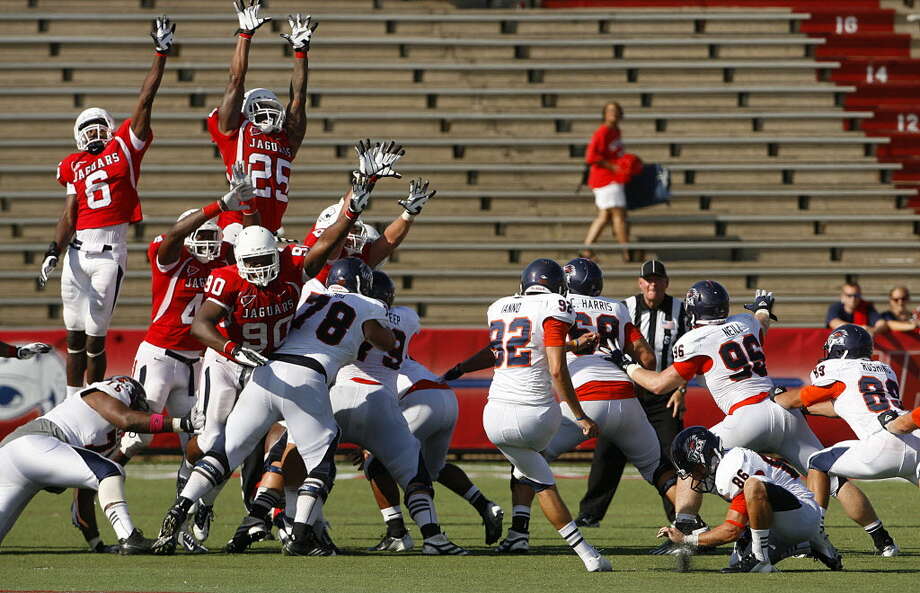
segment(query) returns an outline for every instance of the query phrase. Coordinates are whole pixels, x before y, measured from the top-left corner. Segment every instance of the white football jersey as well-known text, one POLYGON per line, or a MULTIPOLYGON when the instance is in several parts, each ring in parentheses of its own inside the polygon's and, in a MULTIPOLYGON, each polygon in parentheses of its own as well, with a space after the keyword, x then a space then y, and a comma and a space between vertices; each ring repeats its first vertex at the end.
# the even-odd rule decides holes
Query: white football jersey
POLYGON ((819 387, 827 387, 838 381, 845 385, 845 389, 833 402, 835 412, 846 421, 859 439, 864 439, 875 433, 884 431, 877 419, 879 413, 892 409, 900 410, 900 391, 896 375, 887 363, 866 359, 829 359, 819 363, 810 375, 812 384, 819 387))
POLYGON ((397 395, 400 399, 415 385, 421 381, 426 381, 432 383, 440 383, 440 378, 419 362, 407 356, 402 365, 397 380, 397 395))
POLYGON ((711 368, 701 374, 701 382, 710 392, 717 405, 726 415, 733 405, 746 399, 772 389, 773 384, 767 373, 766 358, 760 342, 761 325, 751 314, 739 314, 727 318, 724 323, 698 326, 682 336, 673 348, 674 363, 689 361, 700 356, 711 360, 711 368))
POLYGON ((377 381, 395 394, 397 389, 397 377, 403 364, 408 351, 408 344, 412 337, 420 331, 420 323, 417 313, 413 310, 403 306, 389 308, 388 320, 396 339, 396 344, 392 350, 385 352, 379 350, 366 341, 361 345, 356 360, 352 363, 345 366, 339 371, 337 381, 356 377, 362 379, 377 381))
POLYGON ((728 501, 732 501, 743 489, 744 482, 751 476, 758 476, 762 481, 775 484, 783 488, 800 500, 813 500, 813 495, 807 488, 794 468, 781 460, 766 457, 752 450, 741 447, 736 447, 727 451, 718 466, 716 473, 715 484, 718 494, 728 501))
POLYGON ((309 356, 322 364, 330 380, 336 376, 341 367, 355 360, 364 341, 363 322, 375 320, 388 327, 386 307, 379 301, 359 294, 329 291, 320 293, 314 292, 301 301, 293 320, 287 337, 276 353, 309 356))
POLYGON ((555 401, 545 355, 543 324, 546 319, 553 318, 571 326, 575 320, 571 304, 564 296, 552 292, 505 297, 494 302, 489 308, 487 314, 490 333, 490 345, 495 355, 495 369, 488 398, 531 405, 546 405, 555 401))
POLYGON ((82 394, 91 391, 101 391, 129 406, 131 403, 128 391, 120 385, 120 381, 111 379, 91 384, 79 392, 67 398, 43 416, 61 429, 66 436, 68 444, 105 451, 116 444, 117 429, 84 401, 82 394))
MULTIPOLYGON (((604 297, 591 297, 579 295, 569 295, 575 317, 575 326, 570 333, 572 338, 589 331, 598 333, 600 337, 600 345, 606 347, 608 339, 614 342, 621 351, 626 344, 625 330, 627 323, 631 323, 628 309, 622 302, 604 297)), ((573 384, 576 389, 587 383, 594 381, 603 381, 607 382, 620 381, 632 382, 625 372, 605 358, 604 352, 596 350, 592 353, 581 354, 567 353, 567 361, 573 384)))

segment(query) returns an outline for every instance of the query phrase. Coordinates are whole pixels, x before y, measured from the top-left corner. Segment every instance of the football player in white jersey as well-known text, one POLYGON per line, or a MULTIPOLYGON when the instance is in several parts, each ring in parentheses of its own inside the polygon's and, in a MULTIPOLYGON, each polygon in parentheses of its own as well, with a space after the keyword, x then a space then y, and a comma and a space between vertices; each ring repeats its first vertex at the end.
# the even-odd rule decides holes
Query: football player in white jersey
POLYGON ((695 426, 684 430, 674 439, 671 455, 683 482, 688 482, 695 491, 716 493, 730 503, 725 522, 709 531, 699 534, 687 535, 672 526, 661 527, 658 536, 692 548, 738 542, 729 565, 722 573, 756 572, 761 573, 777 572, 774 563, 796 552, 796 544, 808 542, 813 556, 833 571, 842 570, 842 559, 824 533, 821 511, 812 494, 801 481, 796 470, 784 462, 764 456, 750 449, 736 447, 725 450, 717 436, 703 427, 695 426), (749 531, 750 552, 743 543, 749 531))
MULTIPOLYGON (((372 296, 387 305, 391 325, 398 343, 392 351, 385 353, 371 349, 366 343, 355 364, 340 371, 339 378, 366 379, 352 371, 353 367, 393 389, 391 393, 412 435, 419 442, 423 461, 430 479, 438 481, 469 502, 481 516, 485 529, 485 544, 496 543, 502 532, 503 510, 483 494, 460 467, 445 462, 459 410, 456 396, 450 388, 422 365, 408 357, 410 341, 420 330, 420 322, 416 311, 402 306, 394 307, 395 287, 387 273, 377 270, 373 274, 372 296)), ((378 456, 365 463, 364 467, 388 530, 372 551, 408 551, 414 543, 405 526, 400 505, 399 491, 384 460, 378 456)), ((339 384, 346 388, 346 381, 339 384)))
MULTIPOLYGON (((711 428, 726 448, 741 447, 782 455, 803 475, 807 472, 809 456, 823 447, 801 414, 789 412, 769 399, 775 386, 767 373, 766 356, 762 348, 763 338, 770 324, 774 299, 771 292, 757 290, 752 304, 744 305, 754 313, 729 316, 730 300, 726 288, 717 282, 708 280, 695 283, 688 291, 685 303, 690 329, 673 347, 674 363, 662 372, 649 371, 634 363, 626 365, 624 369, 633 381, 654 393, 671 393, 675 388, 699 375, 726 418, 711 428)), ((870 502, 854 484, 836 480, 831 492, 837 496, 849 517, 864 527, 876 525, 878 518, 870 502)), ((703 498, 683 481, 678 484, 675 525, 687 534, 704 527, 697 515, 703 498)))
POLYGON ((295 509, 287 509, 288 513, 296 511, 291 540, 284 545, 284 553, 290 555, 333 555, 335 550, 320 546, 310 526, 319 518, 323 503, 332 487, 335 475, 334 455, 339 436, 329 397, 329 383, 343 366, 354 361, 364 340, 385 351, 393 348, 396 339, 388 326, 385 306, 366 296, 372 281, 371 270, 359 260, 347 258, 334 265, 335 277, 348 278, 346 284, 333 285, 326 294, 312 293, 301 301, 285 341, 270 357, 272 362, 256 368, 227 421, 224 446, 211 449, 196 465, 192 476, 164 519, 159 538, 154 545, 155 553, 174 553, 177 533, 194 501, 227 479, 229 475, 253 449, 274 423, 283 419, 288 423, 289 436, 296 444, 305 466, 307 477, 300 488, 295 509), (336 272, 335 266, 342 266, 343 272, 336 272))
MULTIPOLYGON (((832 476, 839 478, 874 479, 901 477, 917 485, 920 471, 920 430, 897 436, 884 429, 886 423, 906 413, 900 406, 900 390, 896 375, 887 363, 871 360, 873 341, 871 335, 859 325, 846 324, 836 328, 828 337, 824 345, 824 357, 810 374, 811 384, 798 391, 779 394, 774 401, 787 408, 809 407, 831 401, 833 415, 844 419, 857 436, 859 440, 846 440, 812 454, 809 460, 808 485, 823 509, 827 509, 832 476)), ((874 538, 880 553, 886 557, 898 555, 898 547, 886 532, 874 538)))
MULTIPOLYGON (((575 315, 567 298, 564 272, 559 264, 550 259, 537 259, 527 266, 522 274, 519 294, 497 300, 488 308, 487 317, 490 333, 490 345, 452 369, 453 373, 469 372, 494 366, 495 370, 483 416, 483 424, 487 436, 513 465, 512 500, 519 499, 516 489, 535 490, 546 517, 578 555, 589 572, 611 571, 611 563, 583 538, 555 485, 555 478, 547 460, 541 453, 551 441, 562 421, 562 413, 553 392, 566 402, 583 434, 589 438, 598 435, 598 426, 584 411, 575 393, 565 360, 566 335, 575 322, 575 315)), ((515 508, 511 529, 527 531, 529 520, 517 515, 515 508)))
POLYGON ((99 501, 119 539, 119 551, 123 554, 146 553, 150 548, 150 543, 133 524, 124 495, 124 470, 122 466, 99 453, 115 448, 118 431, 145 433, 178 432, 194 432, 203 426, 203 417, 192 411, 189 416, 178 418, 149 413, 143 386, 129 376, 116 376, 90 385, 67 399, 42 416, 18 428, 0 442, 0 543, 33 496, 42 489, 58 493, 74 486, 98 491, 99 501))

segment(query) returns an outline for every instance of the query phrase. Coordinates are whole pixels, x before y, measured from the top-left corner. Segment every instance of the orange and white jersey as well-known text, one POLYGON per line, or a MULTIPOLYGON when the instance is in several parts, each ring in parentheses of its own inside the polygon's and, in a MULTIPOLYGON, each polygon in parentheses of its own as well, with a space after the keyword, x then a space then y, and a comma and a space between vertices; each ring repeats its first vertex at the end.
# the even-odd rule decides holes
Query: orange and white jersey
MULTIPOLYGON (((573 339, 588 332, 596 332, 599 336, 599 346, 607 346, 608 342, 616 344, 620 350, 642 336, 632 324, 629 312, 625 304, 615 299, 577 295, 570 295, 570 299, 575 317, 575 325, 568 334, 573 339)), ((594 351, 581 354, 568 353, 566 357, 573 384, 576 390, 592 382, 619 383, 623 384, 623 396, 630 397, 634 395, 632 383, 624 371, 607 360, 604 352, 596 348, 594 351)))
POLYGON ((489 392, 489 399, 529 405, 545 405, 555 402, 545 354, 545 346, 564 346, 566 334, 575 320, 571 304, 566 297, 552 292, 512 296, 499 299, 490 306, 487 313, 490 335, 490 346, 495 356, 494 375, 489 392))
MULTIPOLYGON (((838 359, 825 360, 818 364, 810 375, 812 385, 830 389, 825 391, 825 396, 832 399, 835 412, 846 421, 859 439, 865 439, 874 433, 885 432, 877 419, 878 414, 891 409, 900 410, 900 391, 896 375, 888 364, 868 359, 838 359)), ((820 400, 810 398, 807 387, 802 393, 802 401, 808 405, 820 400)))
POLYGON ((673 366, 684 379, 689 381, 697 375, 702 375, 702 383, 710 392, 717 405, 723 413, 730 414, 738 404, 754 403, 758 397, 766 398, 773 385, 767 371, 765 354, 761 345, 762 329, 759 321, 749 314, 739 314, 727 318, 724 323, 698 326, 683 335, 673 347, 673 366))
POLYGON ((420 323, 417 313, 408 307, 400 306, 390 308, 387 312, 388 321, 396 339, 394 348, 386 352, 379 350, 366 341, 360 346, 356 360, 339 371, 337 383, 357 378, 359 383, 375 382, 384 386, 395 395, 397 391, 397 379, 407 354, 409 340, 420 331, 420 323))
POLYGON ((814 496, 807 488, 795 469, 782 460, 771 458, 744 447, 735 447, 725 453, 716 471, 715 484, 718 494, 731 503, 731 507, 742 514, 747 514, 743 491, 745 481, 752 476, 766 483, 772 483, 784 489, 801 501, 814 501, 814 496))

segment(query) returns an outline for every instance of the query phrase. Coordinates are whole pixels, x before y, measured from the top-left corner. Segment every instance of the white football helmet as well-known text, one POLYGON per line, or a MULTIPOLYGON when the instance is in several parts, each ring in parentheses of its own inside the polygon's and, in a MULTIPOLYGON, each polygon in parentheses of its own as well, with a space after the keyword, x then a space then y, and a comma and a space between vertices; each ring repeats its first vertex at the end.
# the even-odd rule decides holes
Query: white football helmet
POLYGON ((94 107, 86 109, 78 115, 74 125, 74 136, 77 147, 80 151, 88 151, 93 154, 98 154, 112 138, 115 128, 114 120, 106 110, 94 107))
MULTIPOLYGON (((344 245, 344 249, 347 255, 356 255, 361 253, 368 242, 373 242, 380 234, 372 227, 359 220, 355 222, 354 226, 347 236, 344 245)), ((340 201, 324 209, 318 218, 314 226, 314 231, 323 231, 334 223, 338 218, 344 201, 340 201)))
POLYGON ((275 236, 266 228, 259 226, 250 226, 243 229, 237 237, 235 247, 235 254, 240 277, 249 282, 258 286, 266 286, 280 274, 280 260, 275 236))
POLYGON ((285 117, 285 111, 284 107, 273 92, 264 88, 256 88, 245 92, 242 108, 244 116, 255 125, 264 133, 275 133, 281 131, 285 117))
MULTIPOLYGON (((213 261, 220 255, 221 246, 223 238, 222 232, 214 218, 206 221, 184 239, 184 245, 192 255, 202 263, 213 261)), ((179 216, 178 221, 180 221, 192 214, 199 211, 199 209, 191 209, 184 212, 179 216)))

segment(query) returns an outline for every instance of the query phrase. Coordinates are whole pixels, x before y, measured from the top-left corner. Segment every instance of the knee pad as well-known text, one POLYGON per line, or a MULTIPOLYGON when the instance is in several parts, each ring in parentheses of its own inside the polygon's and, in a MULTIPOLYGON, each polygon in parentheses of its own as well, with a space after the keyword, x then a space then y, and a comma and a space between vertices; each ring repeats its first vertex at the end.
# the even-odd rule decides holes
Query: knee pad
POLYGON ((229 463, 224 453, 212 450, 207 453, 199 462, 195 464, 194 471, 200 473, 214 485, 218 485, 225 481, 229 476, 230 472, 229 463))
POLYGON ((677 479, 676 474, 659 485, 656 485, 656 489, 661 497, 665 497, 668 490, 677 484, 677 479))
POLYGON ((282 475, 284 473, 281 467, 269 464, 265 469, 264 473, 270 473, 282 475))
POLYGON ((81 354, 85 353, 85 348, 73 349, 69 347, 67 349, 67 354, 70 355, 74 355, 81 354))
POLYGON ((328 496, 329 489, 324 481, 320 479, 308 477, 298 489, 298 495, 305 495, 310 496, 319 500, 325 501, 328 496))
POLYGON ((810 456, 808 462, 808 468, 817 470, 825 473, 829 473, 831 468, 834 464, 842 455, 848 451, 848 447, 837 447, 817 452, 810 456))
POLYGON ((89 358, 96 358, 105 354, 106 351, 104 347, 103 349, 97 352, 92 352, 86 351, 86 356, 89 358))
POLYGON ((531 487, 534 491, 538 493, 542 491, 552 487, 554 484, 543 484, 530 479, 526 477, 516 478, 513 477, 512 480, 516 480, 517 483, 523 484, 531 487))
POLYGON ((404 497, 404 503, 408 508, 408 500, 412 495, 420 493, 429 495, 433 499, 434 495, 434 491, 431 483, 425 483, 413 481, 408 484, 405 490, 404 497))

